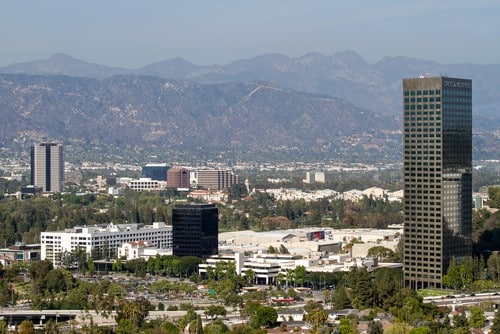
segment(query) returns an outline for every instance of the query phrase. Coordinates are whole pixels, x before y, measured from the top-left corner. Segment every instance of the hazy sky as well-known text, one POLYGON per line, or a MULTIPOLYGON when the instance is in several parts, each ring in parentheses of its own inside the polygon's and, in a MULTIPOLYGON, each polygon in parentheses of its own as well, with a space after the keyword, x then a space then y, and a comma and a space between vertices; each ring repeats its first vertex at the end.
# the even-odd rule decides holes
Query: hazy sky
POLYGON ((197 65, 226 64, 241 58, 249 58, 266 53, 280 53, 292 57, 298 57, 311 52, 319 52, 328 55, 351 49, 373 64, 384 56, 405 56, 448 63, 500 64, 500 1, 494 0, 269 0, 145 0, 85 0, 79 1, 57 0, 3 0, 0 4, 0 66, 46 58, 58 52, 92 63, 133 68, 179 56, 197 65))

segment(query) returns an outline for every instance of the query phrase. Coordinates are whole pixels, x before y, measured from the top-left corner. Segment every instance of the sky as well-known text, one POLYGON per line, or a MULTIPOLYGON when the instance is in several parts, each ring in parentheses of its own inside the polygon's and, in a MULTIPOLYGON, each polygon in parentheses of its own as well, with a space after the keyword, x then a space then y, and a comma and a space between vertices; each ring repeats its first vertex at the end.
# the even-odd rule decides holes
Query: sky
POLYGON ((48 58, 55 53, 63 53, 75 58, 97 64, 129 68, 136 68, 179 56, 197 65, 226 64, 239 59, 245 59, 268 53, 279 53, 295 58, 313 52, 329 55, 348 50, 354 51, 372 64, 387 56, 404 56, 448 64, 462 63, 485 64, 500 64, 500 0, 421 0, 417 1, 391 0, 234 0, 89 0, 79 1, 57 0, 2 0, 0 4, 0 66, 48 58))

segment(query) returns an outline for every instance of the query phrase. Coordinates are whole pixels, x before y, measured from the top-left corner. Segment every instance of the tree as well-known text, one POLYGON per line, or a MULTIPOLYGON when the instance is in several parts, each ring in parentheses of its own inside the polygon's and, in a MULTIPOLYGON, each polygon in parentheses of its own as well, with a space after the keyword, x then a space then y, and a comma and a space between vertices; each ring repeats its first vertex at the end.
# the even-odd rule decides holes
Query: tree
POLYGON ((368 325, 368 334, 383 334, 383 327, 380 321, 370 321, 368 325))
POLYGON ((201 317, 198 315, 195 320, 191 321, 189 325, 189 333, 192 334, 204 334, 201 317))
POLYGON ((225 325, 223 321, 219 319, 218 319, 213 322, 209 324, 207 324, 204 328, 204 333, 207 334, 214 334, 225 333, 229 332, 229 328, 225 325))
POLYGON ((354 267, 349 274, 351 283, 352 295, 352 304, 357 307, 362 308, 360 309, 371 307, 375 305, 375 287, 368 272, 366 268, 358 268, 354 267))
POLYGON ((245 274, 245 278, 248 285, 249 285, 253 284, 255 277, 255 272, 250 268, 246 270, 244 274, 245 274))
POLYGON ((253 328, 258 328, 263 327, 267 328, 276 323, 276 321, 278 317, 277 310, 272 307, 264 306, 260 306, 256 311, 255 315, 251 318, 250 322, 253 328))
POLYGON ((29 320, 23 320, 18 327, 18 334, 34 334, 35 332, 35 330, 33 322, 29 320))
POLYGON ((285 275, 283 273, 279 272, 276 277, 275 280, 276 285, 278 289, 281 289, 284 281, 285 281, 285 275))
POLYGON ((146 298, 142 298, 137 301, 126 301, 122 299, 118 302, 115 320, 119 323, 121 319, 126 319, 131 321, 135 326, 139 328, 142 324, 149 313, 153 308, 150 302, 146 298))
POLYGON ((300 265, 295 268, 294 273, 296 283, 300 286, 303 286, 306 280, 307 276, 307 272, 305 267, 300 265))
POLYGON ((121 272, 123 269, 123 265, 121 259, 117 259, 113 262, 112 266, 112 270, 117 272, 121 272))
POLYGON ((394 269, 381 268, 377 270, 373 273, 376 290, 376 302, 377 306, 381 307, 385 310, 387 310, 394 305, 397 293, 400 289, 400 283, 402 279, 402 270, 398 268, 394 269))
POLYGON ((286 276, 287 287, 290 287, 292 283, 295 279, 295 271, 291 269, 287 269, 286 271, 285 278, 286 276))
POLYGON ((386 334, 404 334, 409 333, 410 329, 409 329, 408 325, 407 325, 403 323, 395 323, 393 326, 384 332, 386 334))
POLYGON ((318 307, 311 310, 305 315, 304 320, 308 322, 312 325, 312 332, 314 333, 318 333, 319 328, 323 325, 324 325, 326 321, 328 318, 328 314, 322 307, 318 307))
POLYGON ((355 332, 351 323, 349 320, 350 319, 345 319, 345 318, 340 320, 339 329, 339 334, 355 334, 355 332))
POLYGON ((490 256, 487 261, 487 266, 488 276, 495 282, 499 282, 500 280, 500 254, 496 253, 495 253, 491 255, 490 256))
POLYGON ((94 275, 96 272, 96 268, 94 262, 90 257, 87 261, 86 265, 88 270, 88 272, 90 275, 94 275))
POLYGON ((228 199, 229 201, 234 200, 240 200, 243 196, 247 194, 247 189, 245 185, 240 183, 236 184, 230 185, 232 186, 228 188, 228 199))
POLYGON ((351 302, 344 286, 340 285, 341 286, 338 286, 333 294, 332 299, 332 304, 335 309, 339 310, 348 308, 351 306, 351 302))
POLYGON ((119 334, 123 334, 136 333, 138 332, 138 328, 134 322, 133 320, 124 318, 119 320, 118 325, 116 329, 116 333, 119 334))
POLYGON ((432 332, 430 328, 425 326, 421 327, 417 327, 410 330, 409 334, 431 334, 432 332))
POLYGON ((475 306, 476 307, 471 307, 470 312, 471 312, 468 322, 469 320, 469 326, 473 328, 482 328, 486 320, 483 309, 479 307, 475 306))
POLYGON ((375 257, 380 261, 393 261, 395 258, 395 252, 390 249, 383 246, 374 246, 369 249, 367 255, 369 257, 375 257))
POLYGON ((0 334, 8 334, 9 330, 8 331, 8 326, 7 322, 3 321, 5 320, 0 320, 0 334))
POLYGON ((466 316, 462 314, 457 314, 453 316, 453 324, 456 329, 462 328, 465 329, 469 330, 469 325, 466 316))
POLYGON ((215 316, 225 316, 227 313, 227 311, 225 307, 220 305, 211 305, 205 310, 204 314, 208 317, 212 318, 215 316))
POLYGON ((493 323, 490 329, 490 333, 493 334, 500 334, 500 311, 497 310, 497 311, 494 318, 493 323))

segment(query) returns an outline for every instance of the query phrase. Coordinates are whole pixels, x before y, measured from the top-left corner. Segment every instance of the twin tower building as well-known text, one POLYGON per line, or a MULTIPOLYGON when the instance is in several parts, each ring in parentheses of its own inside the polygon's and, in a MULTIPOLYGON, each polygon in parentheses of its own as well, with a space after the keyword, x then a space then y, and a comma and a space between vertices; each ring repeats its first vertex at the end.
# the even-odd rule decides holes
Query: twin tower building
MULTIPOLYGON (((415 289, 431 287, 442 288, 442 280, 453 257, 458 258, 471 255, 472 249, 472 86, 471 80, 445 77, 421 77, 403 80, 403 111, 404 115, 403 138, 404 208, 404 240, 403 244, 404 286, 415 289)), ((31 147, 31 181, 34 186, 42 187, 44 192, 63 192, 64 169, 62 144, 43 143, 31 147)), ((178 208, 177 216, 187 227, 187 234, 179 234, 178 244, 186 245, 186 250, 176 249, 181 253, 185 251, 190 253, 195 249, 214 247, 217 231, 205 231, 201 234, 211 235, 205 242, 205 246, 191 242, 190 233, 195 233, 200 224, 193 223, 187 208, 178 208)), ((215 220, 216 208, 203 210, 203 220, 215 220)))
POLYGON ((33 186, 42 188, 42 192, 63 192, 64 186, 64 172, 63 151, 63 147, 61 144, 51 143, 42 143, 31 146, 31 183, 33 186))

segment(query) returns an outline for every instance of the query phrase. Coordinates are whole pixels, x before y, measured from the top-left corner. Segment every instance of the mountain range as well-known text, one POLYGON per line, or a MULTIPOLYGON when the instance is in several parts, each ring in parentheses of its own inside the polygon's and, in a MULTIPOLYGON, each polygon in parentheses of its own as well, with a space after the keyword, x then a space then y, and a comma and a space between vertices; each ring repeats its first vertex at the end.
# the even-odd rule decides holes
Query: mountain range
POLYGON ((21 138, 36 140, 47 138, 53 140, 107 144, 114 146, 175 147, 205 147, 217 150, 223 149, 260 151, 289 150, 317 153, 334 158, 390 157, 396 159, 400 156, 401 94, 402 78, 423 75, 442 75, 471 78, 473 82, 473 95, 475 158, 499 157, 500 148, 500 65, 444 64, 402 57, 386 57, 374 64, 369 63, 351 50, 328 56, 312 53, 296 59, 277 54, 268 54, 223 65, 198 66, 180 58, 176 58, 134 69, 116 68, 87 63, 62 54, 56 54, 48 59, 7 66, 0 69, 0 114, 5 121, 0 124, 0 142, 5 146, 21 138))

